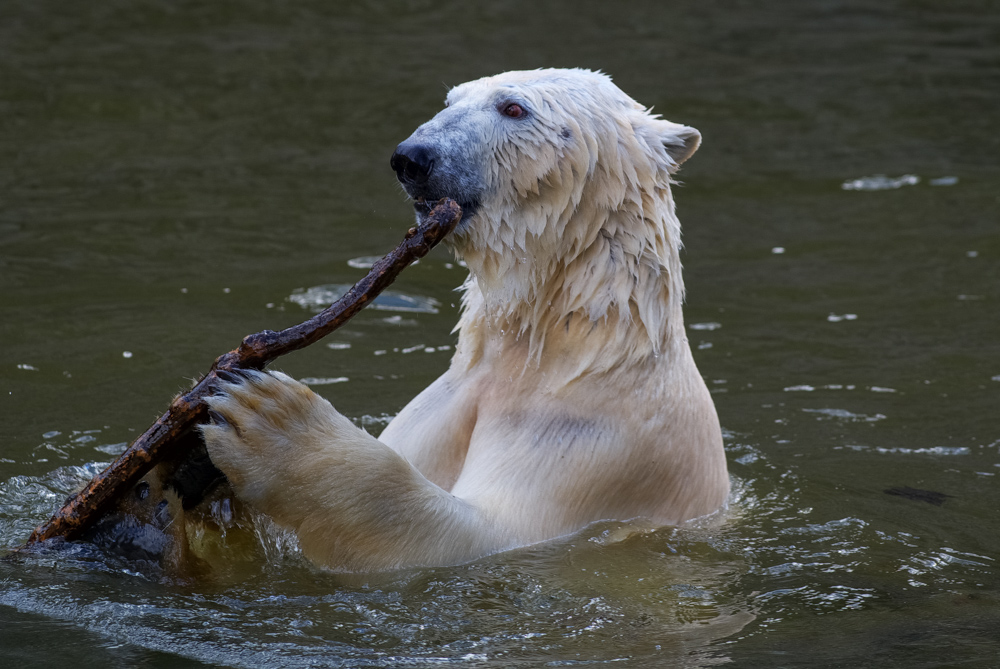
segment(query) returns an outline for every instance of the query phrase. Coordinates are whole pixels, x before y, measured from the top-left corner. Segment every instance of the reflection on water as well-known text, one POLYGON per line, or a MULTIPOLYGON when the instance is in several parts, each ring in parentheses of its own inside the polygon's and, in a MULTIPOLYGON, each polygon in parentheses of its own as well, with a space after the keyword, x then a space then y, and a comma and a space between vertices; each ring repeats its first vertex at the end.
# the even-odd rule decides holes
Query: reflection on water
MULTIPOLYGON (((397 291, 386 290, 376 297, 369 308, 379 310, 437 314, 440 303, 433 298, 408 295, 397 291)), ((344 295, 352 286, 347 284, 341 285, 335 285, 331 284, 296 290, 287 300, 315 312, 321 311, 344 295)))
POLYGON ((845 181, 841 186, 844 190, 872 191, 896 189, 904 186, 910 186, 918 184, 921 180, 917 175, 908 174, 896 178, 878 175, 845 181))
MULTIPOLYGON (((874 191, 897 189, 904 186, 912 186, 921 183, 921 178, 916 175, 908 174, 898 177, 889 177, 885 175, 877 175, 848 180, 841 185, 842 190, 874 191)), ((952 176, 943 176, 929 179, 927 183, 932 186, 952 186, 958 183, 958 177, 952 176)))

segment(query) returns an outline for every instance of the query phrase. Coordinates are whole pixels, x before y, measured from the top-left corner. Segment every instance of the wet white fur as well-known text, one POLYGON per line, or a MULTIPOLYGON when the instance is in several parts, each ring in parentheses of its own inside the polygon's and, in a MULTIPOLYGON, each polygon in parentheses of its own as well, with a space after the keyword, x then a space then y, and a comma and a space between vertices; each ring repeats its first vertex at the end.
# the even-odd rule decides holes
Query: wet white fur
POLYGON ((692 357, 683 324, 679 226, 670 189, 672 173, 696 150, 701 136, 692 128, 662 120, 626 96, 605 75, 582 70, 541 70, 507 73, 457 86, 448 94, 448 108, 413 134, 454 158, 442 168, 458 190, 475 191, 481 206, 450 240, 469 267, 457 350, 449 370, 401 411, 377 440, 353 425, 324 400, 283 374, 258 375, 249 383, 232 385, 210 403, 231 425, 206 426, 204 432, 212 458, 233 481, 238 494, 297 531, 304 550, 313 560, 339 570, 360 571, 458 563, 489 553, 564 535, 597 520, 645 517, 658 524, 674 524, 715 511, 725 502, 729 486, 719 424, 712 401, 692 357), (523 119, 506 118, 499 111, 512 100, 530 111, 523 119))

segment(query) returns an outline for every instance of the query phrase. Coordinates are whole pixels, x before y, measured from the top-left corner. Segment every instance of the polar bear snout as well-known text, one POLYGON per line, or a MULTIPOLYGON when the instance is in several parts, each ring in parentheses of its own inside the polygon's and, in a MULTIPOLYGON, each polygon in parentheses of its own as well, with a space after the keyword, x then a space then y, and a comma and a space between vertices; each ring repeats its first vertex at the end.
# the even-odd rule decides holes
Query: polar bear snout
MULTIPOLYGON (((479 170, 474 168, 475 161, 469 157, 470 149, 468 142, 461 143, 437 130, 431 122, 423 126, 409 138, 398 145, 390 160, 390 165, 407 194, 416 201, 434 202, 444 197, 453 198, 463 210, 463 223, 475 214, 482 197, 483 181, 479 170)), ((422 204, 416 207, 421 210, 422 204)))
POLYGON ((390 166, 396 172, 397 178, 404 187, 411 185, 424 185, 435 168, 436 156, 433 150, 425 145, 408 141, 404 141, 397 147, 390 160, 390 166))

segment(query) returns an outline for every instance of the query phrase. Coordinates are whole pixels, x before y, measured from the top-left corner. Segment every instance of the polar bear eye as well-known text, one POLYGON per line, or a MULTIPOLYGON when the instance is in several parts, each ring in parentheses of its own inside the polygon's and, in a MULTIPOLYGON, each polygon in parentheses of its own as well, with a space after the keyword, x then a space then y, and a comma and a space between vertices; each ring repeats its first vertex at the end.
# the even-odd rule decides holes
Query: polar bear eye
POLYGON ((522 106, 516 103, 508 103, 502 107, 502 114, 510 118, 522 118, 526 113, 522 106))

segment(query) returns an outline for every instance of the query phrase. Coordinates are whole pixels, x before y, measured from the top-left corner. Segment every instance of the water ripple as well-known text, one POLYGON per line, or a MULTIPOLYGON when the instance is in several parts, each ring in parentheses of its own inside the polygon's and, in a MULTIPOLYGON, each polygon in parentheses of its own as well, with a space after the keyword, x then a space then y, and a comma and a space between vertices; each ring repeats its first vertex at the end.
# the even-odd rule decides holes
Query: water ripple
MULTIPOLYGON (((423 296, 415 296, 396 291, 387 290, 374 299, 370 307, 375 310, 435 314, 439 312, 440 303, 434 298, 423 296)), ((318 313, 347 293, 351 286, 347 284, 327 284, 303 289, 298 289, 286 299, 306 309, 318 313)))

